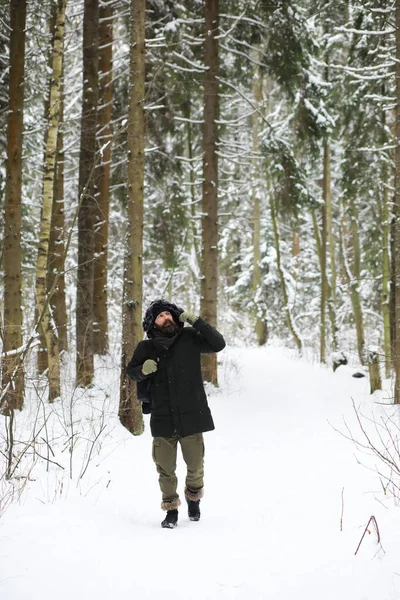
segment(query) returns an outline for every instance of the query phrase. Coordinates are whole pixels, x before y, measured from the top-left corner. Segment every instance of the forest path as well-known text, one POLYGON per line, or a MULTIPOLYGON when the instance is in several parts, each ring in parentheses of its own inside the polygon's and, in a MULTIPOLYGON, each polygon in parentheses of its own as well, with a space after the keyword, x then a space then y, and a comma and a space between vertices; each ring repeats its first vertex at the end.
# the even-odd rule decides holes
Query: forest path
MULTIPOLYGON (((351 378, 351 369, 342 366, 334 375, 328 368, 298 360, 282 349, 271 347, 260 349, 227 349, 221 356, 220 388, 211 394, 210 402, 217 430, 206 434, 206 483, 200 523, 189 522, 183 505, 176 530, 162 530, 157 478, 151 456, 151 438, 147 427, 144 435, 135 439, 116 423, 112 453, 103 448, 103 460, 91 463, 89 479, 65 492, 55 502, 42 481, 23 505, 10 508, 0 527, 0 597, 9 600, 92 599, 237 600, 393 600, 400 585, 394 573, 396 551, 390 560, 380 560, 374 534, 367 537, 358 556, 353 555, 372 510, 384 528, 388 511, 376 503, 373 492, 377 487, 377 476, 356 464, 353 445, 336 432, 329 423, 344 430, 342 416, 355 428, 351 397, 357 402, 368 402, 368 381, 351 378), (343 488, 343 532, 340 527, 343 488)), ((178 469, 180 494, 184 485, 184 464, 179 458, 178 469)))

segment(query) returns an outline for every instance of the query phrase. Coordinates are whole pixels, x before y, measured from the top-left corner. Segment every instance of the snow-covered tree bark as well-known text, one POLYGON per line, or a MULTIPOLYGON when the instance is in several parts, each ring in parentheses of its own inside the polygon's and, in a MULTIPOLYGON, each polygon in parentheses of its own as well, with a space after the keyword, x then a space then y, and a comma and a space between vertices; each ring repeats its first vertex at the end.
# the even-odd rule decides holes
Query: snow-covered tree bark
MULTIPOLYGON (((201 315, 212 325, 217 326, 217 294, 218 272, 218 157, 217 153, 218 135, 219 97, 219 86, 218 82, 219 62, 218 37, 219 33, 219 0, 205 0, 205 50, 204 61, 206 69, 204 77, 204 113, 203 136, 203 174, 202 217, 202 272, 201 315)), ((202 368, 204 380, 217 384, 217 365, 216 354, 212 353, 203 356, 202 368)))
MULTIPOLYGON (((348 231, 346 215, 344 209, 341 220, 340 241, 340 254, 344 277, 350 292, 352 309, 356 328, 356 337, 358 354, 361 365, 365 363, 365 342, 363 316, 359 287, 360 283, 360 275, 359 270, 357 275, 357 270, 359 263, 357 257, 353 263, 353 268, 349 263, 349 249, 347 243, 347 239, 348 231)), ((354 236, 357 221, 356 220, 351 231, 354 236)), ((356 233, 355 239, 352 235, 352 241, 357 243, 358 237, 358 233, 356 233)), ((353 207, 352 215, 351 219, 355 219, 355 210, 353 207)), ((360 252, 359 245, 358 252, 360 252)))
POLYGON ((53 290, 50 300, 51 309, 53 314, 58 336, 60 352, 68 350, 68 321, 66 301, 65 266, 65 215, 64 208, 65 204, 64 199, 64 164, 65 160, 63 126, 64 114, 64 86, 61 80, 60 90, 59 107, 59 123, 57 141, 57 152, 56 157, 54 191, 49 248, 49 256, 47 274, 47 291, 53 290))
POLYGON ((338 336, 338 329, 336 311, 337 304, 336 297, 337 276, 335 244, 333 216, 332 218, 333 208, 331 186, 331 144, 329 138, 324 141, 324 173, 323 177, 324 185, 324 200, 326 207, 327 251, 327 257, 329 255, 330 281, 327 273, 326 278, 328 310, 331 328, 331 348, 335 353, 338 349, 339 345, 338 336))
POLYGON ((328 140, 325 140, 323 146, 323 198, 322 219, 321 242, 321 292, 320 315, 320 362, 325 364, 326 360, 326 309, 328 297, 327 261, 328 231, 328 206, 330 193, 329 148, 328 140))
MULTIPOLYGON (((252 284, 255 303, 255 313, 254 317, 256 338, 259 345, 264 345, 267 340, 267 327, 266 316, 260 304, 257 300, 257 295, 260 293, 261 281, 261 214, 260 163, 260 118, 259 111, 261 106, 262 98, 263 81, 258 64, 254 71, 252 95, 255 108, 252 117, 252 139, 253 143, 252 172, 252 186, 253 222, 253 273, 252 284)), ((262 57, 260 52, 254 54, 256 60, 262 57)))
POLYGON ((99 92, 97 133, 98 139, 98 144, 101 149, 100 163, 97 167, 96 184, 95 249, 94 280, 94 350, 96 354, 106 354, 108 349, 108 313, 107 274, 109 215, 112 129, 111 130, 113 89, 112 84, 112 55, 113 33, 113 2, 100 3, 99 36, 99 92))
MULTIPOLYGON (((188 181, 190 188, 190 222, 191 232, 190 241, 192 245, 194 253, 194 259, 196 262, 196 267, 200 259, 200 255, 197 230, 196 221, 196 204, 195 181, 194 155, 193 148, 193 138, 191 118, 191 100, 189 97, 183 106, 183 113, 186 120, 186 132, 187 148, 186 150, 189 163, 188 181)), ((196 283, 197 273, 191 269, 191 272, 194 286, 196 283)))
POLYGON ((63 68, 64 38, 64 27, 66 4, 66 0, 58 0, 55 21, 54 42, 52 56, 50 92, 48 124, 46 134, 45 169, 44 176, 43 193, 38 252, 36 267, 36 301, 39 326, 45 338, 47 353, 49 389, 49 401, 52 402, 60 396, 60 370, 58 338, 53 317, 51 311, 50 296, 54 290, 47 291, 47 271, 49 251, 49 243, 52 224, 52 213, 54 200, 58 129, 60 120, 60 108, 61 80, 63 68))
POLYGON ((20 360, 23 342, 22 317, 21 269, 22 257, 21 249, 22 185, 22 144, 24 101, 24 76, 26 0, 10 0, 10 53, 9 98, 7 129, 7 146, 6 185, 4 215, 4 240, 3 253, 4 287, 3 338, 3 351, 1 364, 2 376, 2 390, 0 404, 2 412, 6 414, 13 409, 23 407, 24 383, 23 365, 20 360))
POLYGON ((91 384, 94 374, 93 353, 93 303, 94 281, 94 260, 95 190, 96 134, 98 91, 98 42, 99 0, 84 0, 83 37, 83 89, 81 126, 79 173, 78 251, 77 295, 76 316, 76 379, 77 385, 86 386, 91 384))
POLYGON ((278 273, 282 297, 283 307, 286 319, 286 323, 296 345, 300 353, 302 352, 302 341, 295 325, 289 303, 289 299, 284 272, 281 263, 280 238, 277 213, 273 191, 271 191, 269 200, 270 206, 271 218, 273 230, 274 241, 276 256, 277 269, 278 273))
POLYGON ((353 254, 352 267, 350 267, 348 257, 345 258, 346 271, 351 292, 351 297, 355 322, 357 339, 357 346, 359 358, 361 364, 365 364, 365 344, 364 321, 360 292, 361 272, 361 253, 360 240, 358 228, 358 210, 355 197, 350 200, 350 224, 351 238, 353 254))
POLYGON ((395 377, 395 385, 394 404, 400 404, 400 0, 396 0, 396 104, 396 127, 395 174, 395 197, 394 201, 395 253, 395 336, 395 353, 394 357, 395 377))
POLYGON ((128 182, 127 227, 125 247, 122 329, 122 347, 119 416, 122 424, 135 435, 140 435, 144 428, 141 406, 137 398, 136 384, 126 376, 126 367, 136 346, 143 336, 142 327, 143 263, 143 220, 144 174, 145 122, 144 112, 145 92, 145 22, 146 0, 131 0, 130 88, 129 93, 128 142, 128 182))
POLYGON ((386 182, 387 178, 386 174, 388 169, 384 169, 383 184, 384 187, 382 197, 382 308, 383 322, 384 344, 385 370, 385 376, 389 379, 391 371, 391 337, 390 314, 390 282, 391 278, 390 257, 390 226, 391 212, 389 208, 389 189, 386 182))

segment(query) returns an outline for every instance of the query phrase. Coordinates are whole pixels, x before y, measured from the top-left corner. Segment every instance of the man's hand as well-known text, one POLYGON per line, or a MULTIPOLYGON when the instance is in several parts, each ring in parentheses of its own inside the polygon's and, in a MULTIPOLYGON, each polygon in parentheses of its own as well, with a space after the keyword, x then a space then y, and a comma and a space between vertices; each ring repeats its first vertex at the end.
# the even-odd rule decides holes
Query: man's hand
POLYGON ((149 375, 157 371, 158 367, 157 368, 157 364, 154 360, 150 359, 148 359, 143 363, 142 368, 142 373, 145 375, 149 375))
POLYGON ((191 312, 187 311, 185 311, 180 314, 179 319, 181 322, 185 322, 186 321, 192 325, 196 322, 199 317, 195 314, 191 312))

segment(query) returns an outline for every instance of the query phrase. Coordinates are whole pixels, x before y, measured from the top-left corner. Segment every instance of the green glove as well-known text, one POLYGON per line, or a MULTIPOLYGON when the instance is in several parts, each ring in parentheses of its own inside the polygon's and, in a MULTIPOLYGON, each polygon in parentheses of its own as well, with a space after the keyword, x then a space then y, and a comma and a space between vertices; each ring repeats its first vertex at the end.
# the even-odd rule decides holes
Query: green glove
POLYGON ((150 359, 148 359, 143 363, 142 368, 142 373, 145 375, 149 375, 157 371, 157 364, 154 360, 150 359))
POLYGON ((196 322, 199 317, 199 316, 193 313, 188 311, 185 311, 180 314, 179 319, 181 322, 185 322, 186 321, 192 325, 196 322))

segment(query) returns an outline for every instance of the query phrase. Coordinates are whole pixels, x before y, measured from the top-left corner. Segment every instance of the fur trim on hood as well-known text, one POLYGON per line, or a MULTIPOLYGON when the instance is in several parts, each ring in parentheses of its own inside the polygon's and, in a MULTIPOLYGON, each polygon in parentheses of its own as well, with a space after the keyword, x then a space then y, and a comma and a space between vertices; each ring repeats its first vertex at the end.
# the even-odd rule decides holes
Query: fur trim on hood
POLYGON ((143 329, 148 336, 152 337, 151 333, 154 327, 155 320, 160 313, 166 311, 170 312, 176 324, 181 328, 185 325, 179 321, 180 314, 184 312, 182 308, 164 299, 159 299, 152 302, 148 307, 144 316, 142 324, 143 329))

